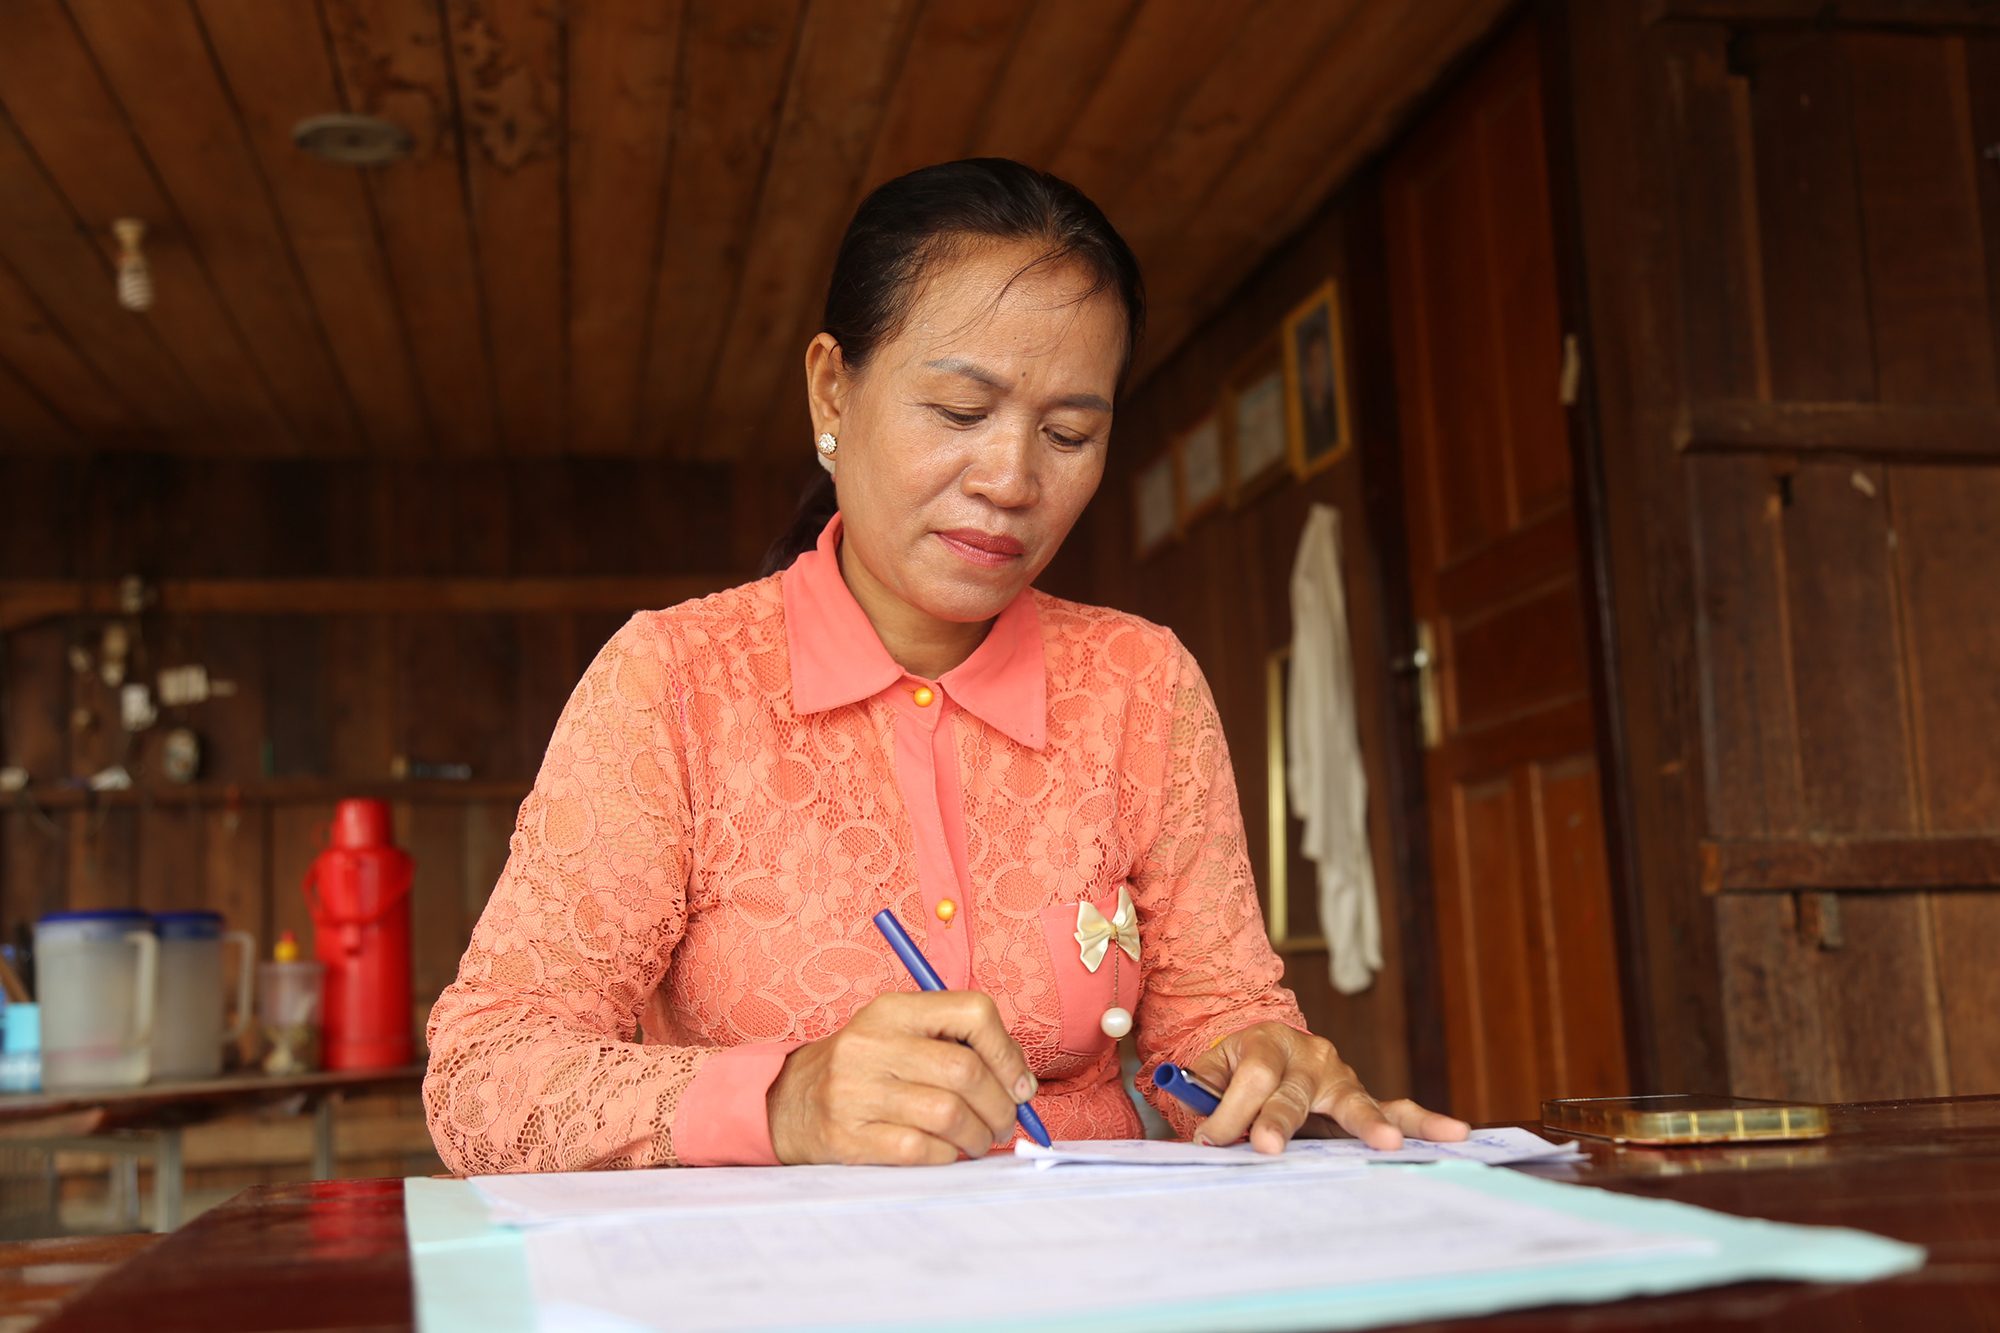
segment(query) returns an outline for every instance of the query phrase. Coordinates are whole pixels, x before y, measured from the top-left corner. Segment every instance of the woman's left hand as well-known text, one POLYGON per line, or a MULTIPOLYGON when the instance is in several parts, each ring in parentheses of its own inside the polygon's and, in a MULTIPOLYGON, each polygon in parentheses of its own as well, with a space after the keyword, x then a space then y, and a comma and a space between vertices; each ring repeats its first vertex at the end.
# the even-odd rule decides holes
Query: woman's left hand
POLYGON ((1219 1108, 1196 1128, 1197 1138, 1215 1144, 1235 1143, 1247 1134, 1254 1149, 1267 1154, 1281 1153, 1291 1137, 1328 1137, 1336 1126, 1376 1149, 1391 1150, 1401 1147, 1405 1135, 1439 1141, 1460 1141, 1470 1132, 1467 1123, 1426 1109, 1407 1099, 1377 1103, 1329 1041, 1276 1022, 1264 1022, 1230 1035, 1184 1068, 1190 1076, 1222 1094, 1219 1108))

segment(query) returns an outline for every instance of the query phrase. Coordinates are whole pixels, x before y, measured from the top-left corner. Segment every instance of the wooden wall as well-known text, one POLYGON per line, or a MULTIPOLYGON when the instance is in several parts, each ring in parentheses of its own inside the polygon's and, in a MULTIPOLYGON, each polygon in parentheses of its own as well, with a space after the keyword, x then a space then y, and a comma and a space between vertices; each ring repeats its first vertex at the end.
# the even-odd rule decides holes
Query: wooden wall
MULTIPOLYGON (((1552 0, 1537 7, 1545 35, 1566 319, 1584 351, 1579 468, 1594 576, 1607 786, 1638 1087, 1832 1099, 2000 1091, 2000 746, 2000 242, 2000 36, 1988 5, 1689 0, 1613 6, 1552 0)), ((1224 715, 1263 878, 1263 656, 1289 638, 1286 577, 1307 502, 1322 498, 1342 509, 1363 738, 1372 768, 1371 828, 1392 959, 1373 992, 1346 1002, 1325 991, 1318 957, 1291 960, 1312 1016, 1380 1086, 1424 1085, 1437 1059, 1419 780, 1402 766, 1408 710, 1384 664, 1408 646, 1396 451, 1373 182, 1364 172, 1279 251, 1120 411, 1112 471, 1089 524, 1091 595, 1172 625, 1207 669, 1224 715), (1330 472, 1205 519, 1153 558, 1132 557, 1130 479, 1327 274, 1345 279, 1361 452, 1330 472)))
POLYGON ((417 991, 436 991, 469 911, 476 911, 556 713, 592 653, 631 609, 448 612, 450 590, 460 582, 552 577, 588 591, 592 575, 724 573, 739 563, 730 536, 730 472, 714 467, 649 468, 627 463, 404 466, 221 463, 134 457, 84 465, 9 464, 0 485, 10 509, 1 579, 89 583, 136 572, 160 584, 273 589, 265 614, 178 614, 170 597, 132 622, 147 669, 197 662, 238 689, 128 739, 118 726, 112 690, 68 665, 72 646, 95 651, 108 616, 63 616, 12 632, 6 643, 5 761, 28 769, 35 786, 5 817, 4 921, 10 926, 60 906, 218 907, 267 943, 281 927, 303 925, 297 884, 333 800, 350 789, 398 794, 401 829, 419 859, 417 991), (183 720, 206 742, 200 783, 172 789, 157 773, 161 732, 183 720), (396 757, 471 766, 473 782, 390 786, 396 757), (122 761, 134 772, 135 791, 95 798, 50 786, 122 761), (410 587, 397 576, 423 578, 438 596, 430 610, 371 610, 369 587, 410 587), (428 887, 464 879, 447 914, 428 887), (338 612, 315 608, 331 586, 338 612))
POLYGON ((1589 347, 1604 497, 1602 549, 1609 570, 1630 904, 1642 931, 1650 1074, 1657 1085, 1829 1100, 2000 1091, 2000 746, 2000 112, 2000 37, 1989 5, 1835 3, 1808 7, 1769 0, 1663 0, 1650 6, 1565 6, 1589 347))
MULTIPOLYGON (((1384 567, 1376 552, 1403 548, 1397 467, 1361 456, 1394 441, 1394 385, 1387 363, 1387 307, 1380 262, 1379 205, 1373 175, 1365 175, 1320 210, 1231 297, 1218 315, 1119 406, 1106 481, 1072 544, 1088 547, 1091 598, 1172 627, 1201 664, 1217 700, 1228 738, 1259 885, 1268 886, 1266 656, 1291 642, 1289 583, 1298 541, 1311 503, 1331 503, 1341 514, 1343 572, 1355 669, 1359 728, 1370 787, 1369 829, 1383 923, 1384 968, 1368 991, 1346 998, 1333 991, 1324 949, 1288 953, 1286 974, 1315 1030, 1329 1037, 1378 1095, 1441 1096, 1443 1065, 1436 1015, 1420 997, 1414 1023, 1406 991, 1425 996, 1431 967, 1428 890, 1420 822, 1413 837, 1402 807, 1420 796, 1420 777, 1402 762, 1397 736, 1410 704, 1386 666, 1393 655, 1410 651, 1407 601, 1400 562, 1384 567), (1290 476, 1248 503, 1210 513, 1148 558, 1134 559, 1132 477, 1216 403, 1225 381, 1276 336, 1283 317, 1331 276, 1345 291, 1355 432, 1362 448, 1302 483, 1290 476)), ((1312 864, 1298 854, 1299 825, 1291 820, 1287 877, 1300 933, 1317 933, 1312 864)))
MULTIPOLYGON (((631 611, 725 585, 751 570, 788 511, 790 474, 738 481, 726 466, 599 461, 423 464, 185 460, 132 456, 87 461, 0 461, 0 610, 14 593, 72 589, 103 602, 102 582, 137 572, 159 587, 160 605, 135 619, 144 671, 198 662, 238 693, 177 711, 127 743, 110 689, 69 666, 71 648, 98 649, 107 615, 59 615, 6 633, 0 667, 0 764, 26 767, 34 785, 0 807, 0 919, 9 938, 44 912, 69 907, 214 908, 268 947, 282 928, 312 938, 299 885, 337 798, 358 793, 393 798, 398 841, 414 855, 414 1025, 449 979, 506 855, 506 841, 557 714, 590 656, 631 611), (172 724, 190 725, 206 744, 204 771, 192 787, 170 787, 158 773, 160 734, 172 724), (394 781, 395 757, 471 766, 471 781, 394 781), (134 774, 133 791, 92 796, 65 784, 121 760, 134 774), (228 613, 177 611, 175 598, 259 608, 228 613)), ((414 1101, 373 1102, 342 1135, 372 1168, 394 1166, 382 1153, 426 1145, 414 1101)), ((293 1174, 285 1130, 228 1135, 196 1156, 293 1174)))

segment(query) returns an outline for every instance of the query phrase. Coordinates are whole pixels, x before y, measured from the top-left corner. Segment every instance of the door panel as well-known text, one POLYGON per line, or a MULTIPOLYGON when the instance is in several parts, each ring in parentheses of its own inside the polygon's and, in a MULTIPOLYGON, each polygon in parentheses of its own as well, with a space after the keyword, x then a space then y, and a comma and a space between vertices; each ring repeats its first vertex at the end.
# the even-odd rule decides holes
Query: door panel
POLYGON ((1619 983, 1614 952, 1600 946, 1614 931, 1605 865, 1599 774, 1594 757, 1584 756, 1534 768, 1543 937, 1547 941, 1548 989, 1559 1001, 1552 1010, 1556 1083, 1561 1086, 1625 1089, 1626 1080, 1619 1010, 1617 1003, 1577 1005, 1571 997, 1618 996, 1619 983))
POLYGON ((1548 709, 1552 702, 1564 702, 1587 694, 1588 680, 1581 644, 1581 610, 1576 579, 1569 577, 1529 592, 1518 601, 1485 611, 1477 619, 1449 620, 1452 694, 1448 714, 1458 731, 1469 731, 1548 709))
POLYGON ((1460 969, 1472 980, 1464 1034, 1448 1032, 1448 1064, 1453 1078, 1453 1108, 1484 1120, 1487 1113, 1466 1106, 1510 1106, 1535 1098, 1535 1072, 1540 1062, 1533 1051, 1540 1022, 1538 989, 1530 953, 1533 924, 1525 913, 1530 903, 1520 881, 1522 820, 1517 785, 1509 775, 1459 786, 1455 802, 1459 816, 1454 832, 1461 855, 1455 865, 1455 906, 1469 928, 1458 933, 1460 951, 1444 960, 1445 970, 1460 969))
POLYGON ((1566 419, 1558 398, 1561 334, 1533 28, 1523 22, 1397 152, 1386 171, 1384 193, 1414 612, 1432 630, 1440 727, 1425 756, 1453 1111, 1479 1119, 1535 1116, 1543 1097, 1623 1093, 1628 1083, 1599 784, 1566 419))

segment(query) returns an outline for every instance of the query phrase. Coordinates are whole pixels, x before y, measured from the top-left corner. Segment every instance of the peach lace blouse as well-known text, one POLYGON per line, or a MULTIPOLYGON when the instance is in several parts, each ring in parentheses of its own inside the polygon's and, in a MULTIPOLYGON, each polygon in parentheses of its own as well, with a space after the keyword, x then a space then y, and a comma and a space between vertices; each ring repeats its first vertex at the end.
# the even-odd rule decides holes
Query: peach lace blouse
MULTIPOLYGON (((773 1162, 764 1098, 789 1051, 833 1032, 874 995, 915 988, 870 921, 885 904, 902 917, 949 987, 987 991, 1040 1079, 1037 1108, 1054 1138, 1133 1137, 1141 1130, 1100 1017, 1114 1002, 1133 1012, 1146 1092, 1153 1064, 1196 1056, 1215 1038, 1264 1019, 1305 1026, 1266 938, 1249 868, 1237 792, 1213 700, 1195 663, 1170 632, 1129 615, 1023 592, 968 660, 935 682, 912 678, 890 658, 838 572, 839 519, 784 573, 694 602, 635 616, 602 648, 567 703, 512 835, 509 858, 452 982, 431 1012, 425 1099, 432 1134, 445 1163, 460 1173, 773 1162), (1127 885, 1139 913, 1140 962, 1113 946, 1095 972, 1084 967, 1076 935, 1081 900, 1110 916, 1127 885)), ((1171 1102, 1160 1108, 1185 1133, 1194 1122, 1171 1102)))

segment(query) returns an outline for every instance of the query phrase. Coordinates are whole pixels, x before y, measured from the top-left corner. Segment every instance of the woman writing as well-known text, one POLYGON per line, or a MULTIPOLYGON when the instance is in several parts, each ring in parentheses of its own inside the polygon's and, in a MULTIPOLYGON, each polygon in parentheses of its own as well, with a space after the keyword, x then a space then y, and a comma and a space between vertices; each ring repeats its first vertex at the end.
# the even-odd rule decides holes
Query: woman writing
POLYGON ((1406 1102, 1376 1103, 1326 1040, 1310 1035, 1264 936, 1224 739, 1205 681, 1171 633, 1133 617, 1032 591, 1103 476, 1116 394, 1143 323, 1137 263, 1100 211, 1070 185, 1010 161, 983 159, 925 169, 886 184, 861 205, 844 239, 805 370, 816 444, 838 502, 831 518, 805 511, 781 572, 710 598, 636 616, 600 651, 565 708, 460 971, 432 1011, 426 1105, 439 1153, 460 1173, 773 1162, 941 1163, 1007 1142, 1030 1098, 1055 1139, 1136 1136, 1140 1123, 1120 1080, 1115 1040, 1132 1028, 1147 1069, 1172 1059, 1225 1094, 1209 1118, 1161 1106, 1180 1132, 1275 1152, 1295 1133, 1336 1124, 1376 1145, 1463 1135, 1464 1125, 1406 1102), (885 905, 906 922, 950 991, 918 994, 870 920, 885 905))

